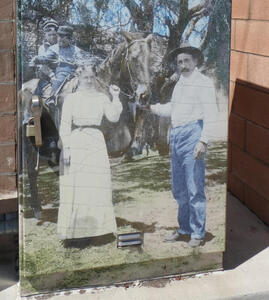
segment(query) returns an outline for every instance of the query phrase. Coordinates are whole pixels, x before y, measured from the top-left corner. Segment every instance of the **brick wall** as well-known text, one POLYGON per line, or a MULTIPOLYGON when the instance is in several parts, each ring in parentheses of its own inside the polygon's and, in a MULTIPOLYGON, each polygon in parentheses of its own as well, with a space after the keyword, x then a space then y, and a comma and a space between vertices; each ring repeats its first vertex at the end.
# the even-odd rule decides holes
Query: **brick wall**
MULTIPOLYGON (((16 103, 15 64, 15 47, 16 43, 15 22, 15 1, 11 0, 1 0, 0 3, 0 155, 0 211, 2 211, 4 206, 7 207, 7 199, 11 199, 16 198, 16 192, 17 188, 16 181, 16 103)), ((17 206, 11 203, 12 211, 17 206)))
POLYGON ((229 168, 228 189, 233 193, 251 209, 265 222, 269 224, 269 1, 259 0, 233 0, 232 11, 231 61, 230 96, 229 143, 229 168))

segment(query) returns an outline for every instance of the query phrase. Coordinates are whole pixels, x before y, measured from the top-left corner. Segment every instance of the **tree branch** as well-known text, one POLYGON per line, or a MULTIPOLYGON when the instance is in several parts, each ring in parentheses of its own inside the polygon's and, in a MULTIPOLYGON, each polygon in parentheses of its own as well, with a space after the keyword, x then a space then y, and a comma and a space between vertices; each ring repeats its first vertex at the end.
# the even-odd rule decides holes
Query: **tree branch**
POLYGON ((206 15, 210 9, 211 5, 212 7, 212 0, 204 0, 203 2, 193 7, 189 10, 190 17, 192 18, 199 15, 206 15))
POLYGON ((200 19, 199 17, 195 17, 197 18, 193 18, 190 23, 187 31, 184 37, 183 43, 184 42, 186 42, 191 34, 193 30, 194 29, 196 24, 200 19))

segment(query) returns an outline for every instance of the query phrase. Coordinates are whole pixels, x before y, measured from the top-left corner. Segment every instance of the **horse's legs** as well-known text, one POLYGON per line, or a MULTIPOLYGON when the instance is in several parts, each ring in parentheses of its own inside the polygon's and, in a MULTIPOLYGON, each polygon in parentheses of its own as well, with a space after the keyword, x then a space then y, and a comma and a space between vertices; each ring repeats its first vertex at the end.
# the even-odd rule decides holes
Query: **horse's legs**
POLYGON ((25 162, 24 167, 26 168, 30 187, 30 198, 28 199, 28 203, 33 210, 34 214, 34 215, 38 220, 40 217, 41 207, 41 203, 39 198, 38 195, 37 178, 38 174, 38 169, 36 169, 37 159, 37 151, 35 147, 33 145, 28 137, 24 137, 24 152, 23 154, 25 158, 25 162))

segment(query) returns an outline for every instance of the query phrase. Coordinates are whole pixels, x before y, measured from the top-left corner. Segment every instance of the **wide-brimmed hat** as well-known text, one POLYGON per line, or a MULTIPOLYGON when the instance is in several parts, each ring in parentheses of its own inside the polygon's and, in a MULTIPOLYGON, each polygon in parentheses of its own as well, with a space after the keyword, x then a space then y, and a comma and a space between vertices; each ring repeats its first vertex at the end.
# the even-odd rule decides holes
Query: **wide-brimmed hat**
POLYGON ((71 37, 73 33, 73 28, 70 26, 60 26, 58 29, 57 34, 60 35, 64 35, 69 36, 71 37))
POLYGON ((192 55, 196 60, 197 58, 198 66, 200 66, 203 64, 204 60, 204 56, 202 52, 199 48, 193 47, 188 44, 182 44, 181 46, 171 51, 168 55, 168 57, 172 60, 176 58, 179 54, 184 53, 192 55))
POLYGON ((59 26, 58 22, 53 19, 49 19, 45 21, 43 25, 43 29, 44 31, 48 31, 52 29, 50 28, 54 28, 57 32, 57 30, 59 26))

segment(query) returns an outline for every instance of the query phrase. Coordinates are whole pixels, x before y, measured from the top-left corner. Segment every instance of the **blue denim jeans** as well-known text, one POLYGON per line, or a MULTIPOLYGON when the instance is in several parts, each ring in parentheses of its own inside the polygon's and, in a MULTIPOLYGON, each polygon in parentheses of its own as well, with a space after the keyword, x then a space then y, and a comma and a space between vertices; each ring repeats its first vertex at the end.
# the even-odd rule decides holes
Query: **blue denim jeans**
POLYGON ((45 86, 49 84, 49 81, 44 79, 40 79, 38 83, 37 87, 34 93, 35 95, 42 96, 42 93, 45 86))
POLYGON ((190 234, 191 238, 202 239, 205 235, 206 210, 205 183, 205 166, 204 159, 194 160, 194 149, 197 143, 199 142, 203 125, 203 120, 192 122, 184 126, 181 126, 171 129, 170 137, 171 155, 171 161, 172 189, 173 195, 178 204, 178 218, 179 228, 178 232, 181 234, 190 234))

